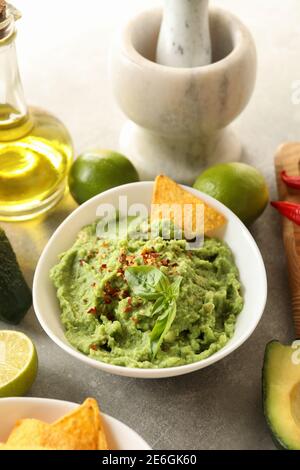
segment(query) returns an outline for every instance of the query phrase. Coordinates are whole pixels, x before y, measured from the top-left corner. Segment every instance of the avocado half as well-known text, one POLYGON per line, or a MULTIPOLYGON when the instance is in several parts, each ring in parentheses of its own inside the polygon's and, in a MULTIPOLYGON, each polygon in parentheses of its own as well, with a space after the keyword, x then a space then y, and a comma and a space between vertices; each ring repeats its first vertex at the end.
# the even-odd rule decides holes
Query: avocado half
POLYGON ((282 345, 279 341, 272 341, 267 346, 265 352, 263 372, 263 393, 264 413, 274 441, 276 445, 279 449, 290 450, 300 450, 300 341, 295 343, 291 346, 282 345))

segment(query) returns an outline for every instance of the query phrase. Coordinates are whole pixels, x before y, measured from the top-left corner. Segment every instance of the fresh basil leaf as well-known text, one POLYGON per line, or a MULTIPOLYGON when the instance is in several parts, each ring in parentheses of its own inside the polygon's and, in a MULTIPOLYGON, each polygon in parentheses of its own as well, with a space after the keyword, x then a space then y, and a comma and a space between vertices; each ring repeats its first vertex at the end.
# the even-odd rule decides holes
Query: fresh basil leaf
POLYGON ((160 295, 157 299, 153 306, 152 312, 152 316, 158 315, 161 311, 166 310, 168 307, 168 303, 166 299, 163 295, 160 295))
POLYGON ((169 309, 170 305, 171 304, 167 303, 163 313, 162 312, 160 316, 159 314, 159 318, 158 318, 160 321, 166 318, 167 316, 168 318, 169 313, 169 309))
POLYGON ((134 266, 126 269, 125 273, 125 277, 132 292, 136 295, 148 300, 155 302, 152 308, 152 316, 159 315, 154 326, 150 336, 152 357, 154 358, 159 350, 165 336, 169 331, 176 316, 176 301, 179 295, 182 278, 179 275, 171 285, 167 276, 157 268, 152 266, 134 266))
POLYGON ((159 282, 163 274, 160 270, 154 267, 142 265, 143 266, 136 266, 127 268, 125 272, 125 276, 128 283, 131 289, 133 290, 137 288, 143 289, 147 288, 151 288, 151 290, 155 290, 156 286, 159 282))
POLYGON ((135 295, 147 300, 151 301, 155 301, 155 300, 160 298, 163 295, 159 292, 151 291, 146 289, 140 288, 135 288, 137 289, 132 289, 132 290, 135 295))
POLYGON ((166 294, 169 292, 170 284, 170 283, 167 276, 163 273, 161 272, 162 275, 158 282, 157 286, 157 290, 166 294))
POLYGON ((162 318, 157 320, 153 329, 151 333, 151 337, 150 337, 152 344, 152 351, 153 351, 155 343, 159 342, 158 341, 161 337, 166 325, 168 314, 169 316, 169 311, 167 315, 162 318))
POLYGON ((172 301, 167 310, 167 315, 166 311, 162 316, 158 318, 152 331, 150 336, 151 342, 151 346, 152 358, 155 358, 160 348, 165 336, 170 329, 176 316, 176 309, 177 311, 176 301, 172 301))
POLYGON ((125 277, 127 281, 129 286, 134 294, 149 300, 154 300, 158 299, 162 295, 167 294, 170 285, 167 276, 158 269, 158 268, 150 266, 136 266, 127 268, 125 272, 125 277))
POLYGON ((172 295, 173 298, 177 299, 178 297, 179 296, 181 283, 183 278, 180 276, 178 276, 173 283, 172 283, 170 287, 172 295))

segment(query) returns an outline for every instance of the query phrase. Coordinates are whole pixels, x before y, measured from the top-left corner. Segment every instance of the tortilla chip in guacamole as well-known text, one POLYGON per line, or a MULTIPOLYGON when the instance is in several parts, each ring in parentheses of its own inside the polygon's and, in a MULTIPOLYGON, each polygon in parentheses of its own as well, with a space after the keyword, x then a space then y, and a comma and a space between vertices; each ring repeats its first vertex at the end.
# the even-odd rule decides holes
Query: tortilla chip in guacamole
MULTIPOLYGON (((203 230, 205 235, 211 234, 211 233, 225 225, 226 219, 222 214, 188 191, 184 189, 178 184, 168 177, 164 175, 160 175, 156 177, 152 201, 151 220, 153 221, 162 218, 160 208, 159 206, 165 205, 179 208, 180 212, 181 212, 180 217, 182 221, 182 228, 184 229, 186 216, 184 212, 184 206, 190 205, 191 213, 187 217, 192 219, 192 236, 198 235, 197 230, 197 206, 203 206, 204 211, 203 230)), ((170 214, 171 218, 174 218, 174 214, 170 214)))

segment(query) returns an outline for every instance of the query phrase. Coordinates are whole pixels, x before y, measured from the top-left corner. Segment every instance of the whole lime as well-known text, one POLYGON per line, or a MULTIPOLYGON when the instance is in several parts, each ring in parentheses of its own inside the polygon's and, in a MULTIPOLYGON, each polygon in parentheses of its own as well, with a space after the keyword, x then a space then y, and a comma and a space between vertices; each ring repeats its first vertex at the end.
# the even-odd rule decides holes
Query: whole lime
POLYGON ((139 176, 133 164, 124 156, 116 152, 108 150, 97 150, 81 154, 72 164, 69 175, 69 185, 70 191, 73 197, 78 204, 82 204, 89 199, 98 194, 114 187, 130 183, 139 181, 139 176))
POLYGON ((231 209, 246 225, 250 225, 262 214, 268 203, 269 197, 269 191, 264 177, 257 169, 244 163, 236 162, 220 164, 210 167, 201 174, 194 183, 193 187, 213 197, 231 209))

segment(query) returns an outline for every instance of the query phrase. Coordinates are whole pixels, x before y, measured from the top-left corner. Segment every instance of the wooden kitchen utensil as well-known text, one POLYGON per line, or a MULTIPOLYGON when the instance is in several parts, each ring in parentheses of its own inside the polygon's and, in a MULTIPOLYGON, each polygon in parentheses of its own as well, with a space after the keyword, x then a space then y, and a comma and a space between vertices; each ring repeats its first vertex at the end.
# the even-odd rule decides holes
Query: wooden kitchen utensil
MULTIPOLYGON (((283 239, 288 266, 290 286, 291 287, 293 315, 296 332, 296 337, 300 339, 300 227, 283 216, 283 239)), ((275 165, 279 200, 300 203, 300 190, 288 188, 281 179, 280 175, 282 171, 286 171, 289 176, 300 176, 300 143, 291 143, 282 144, 275 155, 275 165)))

